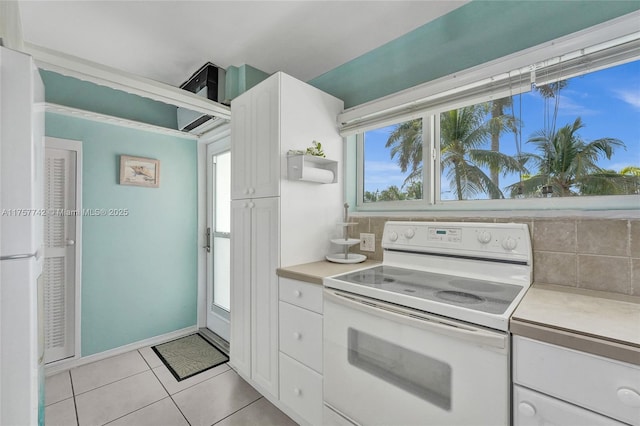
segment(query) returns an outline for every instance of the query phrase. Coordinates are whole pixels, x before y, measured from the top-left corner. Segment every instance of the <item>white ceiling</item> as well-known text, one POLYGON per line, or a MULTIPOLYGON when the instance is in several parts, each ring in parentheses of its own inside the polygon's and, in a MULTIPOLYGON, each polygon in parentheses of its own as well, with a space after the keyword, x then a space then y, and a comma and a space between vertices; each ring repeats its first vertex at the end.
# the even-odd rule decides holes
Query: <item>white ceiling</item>
POLYGON ((248 64, 269 73, 283 71, 303 81, 307 81, 396 38, 463 5, 468 1, 238 1, 158 1, 22 1, 20 5, 24 40, 28 42, 176 86, 180 84, 205 63, 210 61, 224 68, 234 65, 248 64))

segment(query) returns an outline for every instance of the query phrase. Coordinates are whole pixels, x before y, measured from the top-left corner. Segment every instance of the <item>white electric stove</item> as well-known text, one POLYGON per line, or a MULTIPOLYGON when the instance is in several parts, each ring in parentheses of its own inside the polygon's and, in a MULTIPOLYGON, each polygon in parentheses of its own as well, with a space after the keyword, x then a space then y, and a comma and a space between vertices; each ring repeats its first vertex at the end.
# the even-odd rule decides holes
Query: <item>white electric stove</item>
POLYGON ((337 289, 501 330, 507 330, 509 318, 531 283, 532 277, 532 259, 530 239, 527 224, 518 224, 399 222, 387 222, 383 236, 384 259, 382 265, 328 278, 324 282, 325 287, 337 289))
POLYGON ((324 376, 325 424, 436 424, 441 425, 510 424, 509 341, 508 320, 529 287, 532 279, 532 256, 528 225, 511 223, 437 222, 386 222, 382 241, 383 264, 324 279, 324 376))

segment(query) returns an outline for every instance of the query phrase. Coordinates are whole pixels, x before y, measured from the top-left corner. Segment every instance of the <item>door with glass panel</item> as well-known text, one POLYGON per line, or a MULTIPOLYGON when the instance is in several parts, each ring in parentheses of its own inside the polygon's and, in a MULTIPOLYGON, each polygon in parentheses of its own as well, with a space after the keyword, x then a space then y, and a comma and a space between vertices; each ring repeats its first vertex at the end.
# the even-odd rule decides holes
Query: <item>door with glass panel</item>
POLYGON ((230 214, 231 203, 230 192, 230 155, 228 140, 226 144, 218 142, 209 145, 207 149, 207 189, 208 193, 207 212, 207 327, 225 340, 229 341, 230 295, 230 214))

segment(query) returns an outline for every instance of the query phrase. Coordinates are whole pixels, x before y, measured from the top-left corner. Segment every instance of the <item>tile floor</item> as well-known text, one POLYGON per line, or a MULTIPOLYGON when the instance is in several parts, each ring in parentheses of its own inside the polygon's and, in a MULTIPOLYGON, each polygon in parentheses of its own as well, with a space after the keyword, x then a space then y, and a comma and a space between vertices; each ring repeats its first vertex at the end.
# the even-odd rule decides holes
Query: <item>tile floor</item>
POLYGON ((91 425, 172 426, 219 425, 230 426, 253 425, 296 425, 293 421, 257 392, 226 364, 221 365, 180 382, 176 380, 150 347, 141 349, 62 372, 46 379, 46 405, 45 414, 46 426, 80 426, 91 425))

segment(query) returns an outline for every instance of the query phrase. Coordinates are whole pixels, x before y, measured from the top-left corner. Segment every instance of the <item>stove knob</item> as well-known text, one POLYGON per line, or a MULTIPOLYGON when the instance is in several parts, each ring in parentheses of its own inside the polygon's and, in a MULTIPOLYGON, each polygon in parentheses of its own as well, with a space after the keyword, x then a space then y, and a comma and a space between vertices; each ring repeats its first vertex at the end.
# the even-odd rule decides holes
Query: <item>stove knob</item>
POLYGON ((485 244, 489 243, 491 241, 492 237, 490 232, 488 231, 482 231, 478 233, 477 238, 480 243, 485 244))
POLYGON ((511 237, 506 237, 502 242, 502 247, 505 249, 510 251, 515 249, 517 246, 517 240, 511 237))
POLYGON ((394 242, 397 241, 398 237, 398 234, 395 232, 390 232, 389 237, 390 240, 394 242))
POLYGON ((411 227, 404 232, 404 236, 408 239, 410 239, 414 237, 415 236, 415 232, 411 227))

